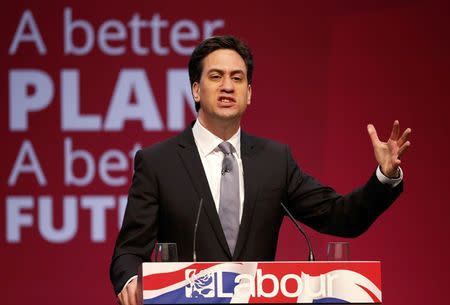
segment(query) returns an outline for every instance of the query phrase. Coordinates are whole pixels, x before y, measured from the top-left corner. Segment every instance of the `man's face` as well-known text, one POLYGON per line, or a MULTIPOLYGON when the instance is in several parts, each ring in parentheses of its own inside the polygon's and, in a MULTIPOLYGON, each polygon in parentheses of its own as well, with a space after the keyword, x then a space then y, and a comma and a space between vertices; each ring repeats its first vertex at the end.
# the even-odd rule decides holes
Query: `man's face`
POLYGON ((250 103, 251 93, 251 87, 248 83, 247 74, 247 69, 244 61, 240 55, 233 50, 225 49, 220 49, 211 53, 203 59, 203 67, 200 81, 194 83, 192 89, 195 102, 200 102, 201 106, 199 113, 199 117, 202 122, 207 123, 215 121, 232 121, 240 118, 250 103))

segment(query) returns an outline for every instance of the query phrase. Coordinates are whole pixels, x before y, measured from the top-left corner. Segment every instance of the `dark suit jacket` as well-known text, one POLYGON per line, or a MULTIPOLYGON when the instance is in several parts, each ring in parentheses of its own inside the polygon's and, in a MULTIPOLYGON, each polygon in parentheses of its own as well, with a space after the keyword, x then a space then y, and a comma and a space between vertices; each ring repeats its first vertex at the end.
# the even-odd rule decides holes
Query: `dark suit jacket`
POLYGON ((279 202, 284 202, 298 220, 320 232, 347 237, 354 237, 364 232, 370 225, 396 198, 402 191, 402 184, 394 188, 381 184, 374 174, 364 186, 344 196, 337 194, 332 188, 324 186, 301 170, 293 159, 287 146, 265 139, 254 137, 241 132, 241 155, 244 175, 245 199, 237 244, 233 256, 229 251, 208 183, 190 127, 179 135, 140 151, 135 156, 135 171, 129 193, 128 202, 121 230, 117 239, 110 269, 110 276, 116 293, 119 293, 126 281, 137 273, 138 267, 143 261, 149 261, 156 241, 177 243, 179 261, 192 261, 193 245, 193 230, 200 199, 203 198, 204 204, 199 221, 197 237, 197 260, 202 261, 261 261, 274 260, 279 230, 284 214, 279 202))

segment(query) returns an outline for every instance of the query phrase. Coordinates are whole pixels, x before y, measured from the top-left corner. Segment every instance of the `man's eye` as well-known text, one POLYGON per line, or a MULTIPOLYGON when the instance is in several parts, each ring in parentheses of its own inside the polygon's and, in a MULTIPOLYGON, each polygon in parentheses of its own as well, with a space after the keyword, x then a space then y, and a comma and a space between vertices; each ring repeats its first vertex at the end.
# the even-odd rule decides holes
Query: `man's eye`
POLYGON ((211 75, 210 78, 215 80, 220 79, 221 76, 217 74, 213 74, 215 75, 211 75))
POLYGON ((232 78, 234 81, 241 81, 242 79, 242 77, 240 77, 236 76, 232 78))

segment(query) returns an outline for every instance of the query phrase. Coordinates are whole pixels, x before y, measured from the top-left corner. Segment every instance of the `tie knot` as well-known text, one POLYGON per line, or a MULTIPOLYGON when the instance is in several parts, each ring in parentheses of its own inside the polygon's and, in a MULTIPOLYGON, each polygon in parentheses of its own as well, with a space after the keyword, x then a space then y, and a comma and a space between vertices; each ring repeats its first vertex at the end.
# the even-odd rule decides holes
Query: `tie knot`
POLYGON ((222 143, 218 145, 219 149, 226 155, 230 155, 232 151, 232 147, 233 147, 231 143, 227 142, 222 142, 222 143))

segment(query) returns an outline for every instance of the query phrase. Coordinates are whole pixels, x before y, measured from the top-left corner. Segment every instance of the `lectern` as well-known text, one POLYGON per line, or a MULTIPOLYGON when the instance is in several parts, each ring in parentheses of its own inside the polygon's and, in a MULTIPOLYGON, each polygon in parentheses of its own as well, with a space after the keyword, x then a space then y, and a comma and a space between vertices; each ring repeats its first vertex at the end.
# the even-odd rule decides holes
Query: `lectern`
POLYGON ((141 295, 143 304, 176 304, 231 303, 324 303, 332 304, 341 303, 381 303, 381 270, 379 261, 326 262, 328 261, 308 262, 279 261, 275 262, 203 262, 173 263, 163 262, 142 264, 138 282, 142 291, 141 295))

